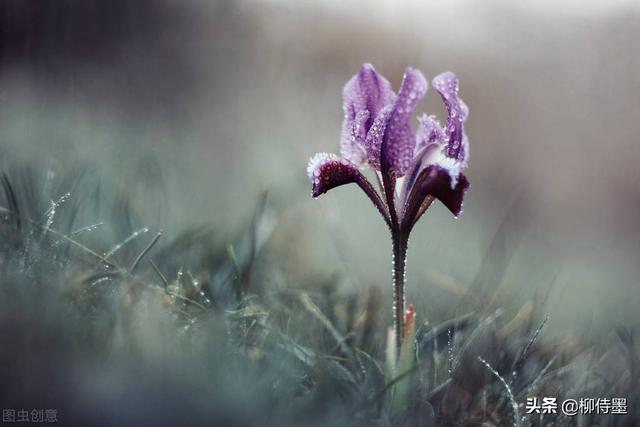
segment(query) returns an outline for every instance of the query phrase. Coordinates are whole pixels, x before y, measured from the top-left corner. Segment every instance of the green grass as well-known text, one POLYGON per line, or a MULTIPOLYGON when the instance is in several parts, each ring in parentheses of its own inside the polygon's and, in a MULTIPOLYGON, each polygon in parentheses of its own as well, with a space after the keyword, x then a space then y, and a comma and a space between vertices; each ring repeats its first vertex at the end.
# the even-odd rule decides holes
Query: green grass
POLYGON ((219 233, 201 226, 182 231, 147 230, 145 222, 130 211, 126 196, 110 194, 77 170, 54 176, 41 169, 14 166, 3 172, 0 193, 0 331, 3 338, 0 360, 0 401, 3 408, 57 408, 59 421, 65 425, 276 425, 280 426, 579 425, 637 425, 640 421, 638 354, 633 332, 622 325, 616 335, 591 347, 552 340, 546 336, 546 315, 542 301, 530 301, 514 316, 506 316, 506 310, 452 305, 440 321, 427 323, 420 312, 397 361, 393 349, 388 350, 388 326, 384 316, 390 303, 376 287, 360 295, 338 285, 339 279, 320 276, 303 286, 277 278, 281 253, 269 250, 273 215, 266 196, 257 201, 255 212, 241 231, 219 233), (590 415, 568 418, 560 414, 528 415, 524 408, 527 396, 567 398, 626 397, 630 415, 590 415))

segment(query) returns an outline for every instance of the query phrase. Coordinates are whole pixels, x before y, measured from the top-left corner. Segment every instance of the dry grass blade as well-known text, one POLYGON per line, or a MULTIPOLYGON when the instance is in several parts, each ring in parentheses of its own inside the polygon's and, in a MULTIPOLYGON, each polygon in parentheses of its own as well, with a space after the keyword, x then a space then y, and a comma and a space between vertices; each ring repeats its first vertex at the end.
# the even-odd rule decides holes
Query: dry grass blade
MULTIPOLYGON (((28 220, 32 225, 65 241, 77 247, 96 258, 100 261, 112 267, 117 267, 114 263, 109 260, 104 256, 96 252, 74 239, 63 233, 52 228, 41 225, 36 222, 32 220, 28 220)), ((14 216, 18 214, 13 211, 4 207, 0 206, 0 209, 4 212, 14 216)))
POLYGON ((530 385, 526 387, 521 391, 520 396, 525 396, 529 394, 540 382, 544 377, 549 370, 553 363, 555 362, 556 358, 554 357, 547 363, 530 384, 530 385))
POLYGON ((159 277, 163 283, 163 284, 166 290, 169 285, 169 282, 165 275, 164 275, 154 261, 151 260, 149 261, 153 269, 159 277))
POLYGON ((141 235, 149 231, 148 227, 144 227, 134 232, 126 238, 116 245, 109 251, 104 255, 104 258, 108 259, 112 257, 120 250, 129 243, 134 240, 141 235))
POLYGON ((152 240, 145 248, 136 258, 129 269, 129 274, 133 274, 135 270, 138 266, 144 257, 155 245, 163 234, 163 232, 161 229, 152 240))
POLYGON ((476 339, 477 339, 484 330, 493 323, 502 315, 503 311, 500 307, 491 315, 486 318, 481 322, 476 327, 465 341, 458 353, 457 357, 454 358, 452 365, 452 371, 456 371, 460 365, 461 358, 474 341, 476 339))
POLYGON ((478 360, 499 380, 505 389, 510 402, 512 407, 514 422, 514 427, 520 427, 522 424, 519 413, 518 405, 512 392, 511 388, 500 374, 485 360, 481 357, 478 357, 478 360))
POLYGON ((21 217, 19 207, 15 193, 6 173, 3 173, 1 182, 5 193, 5 197, 9 205, 9 208, 4 210, 13 214, 16 222, 16 228, 19 229, 21 228, 21 217))
MULTIPOLYGON (((66 236, 69 237, 73 237, 79 235, 83 233, 92 231, 96 229, 105 225, 102 221, 98 223, 89 225, 73 231, 66 236)), ((55 242, 54 242, 52 246, 57 246, 61 244, 63 240, 64 239, 60 239, 55 242)))
POLYGON ((325 316, 317 305, 311 300, 310 296, 306 293, 302 293, 299 298, 304 308, 316 318, 330 333, 336 342, 340 347, 342 351, 348 352, 349 350, 345 343, 345 339, 333 325, 329 319, 325 316))
POLYGON ((401 373, 396 376, 390 381, 389 381, 376 397, 374 400, 378 400, 384 398, 385 394, 389 391, 400 381, 404 379, 414 372, 417 368, 415 364, 414 366, 407 370, 401 373))
POLYGON ((176 293, 169 290, 169 281, 159 268, 153 261, 149 261, 154 271, 158 276, 162 282, 164 286, 163 288, 152 286, 152 289, 160 290, 170 296, 195 306, 199 308, 203 311, 208 311, 207 307, 198 302, 194 300, 176 293))
POLYGON ((111 271, 107 272, 101 272, 92 274, 82 279, 81 282, 84 283, 93 284, 99 281, 106 279, 111 279, 118 278, 123 276, 123 272, 119 271, 111 271))
POLYGON ((167 289, 163 289, 159 287, 153 286, 151 288, 165 293, 170 296, 175 298, 199 308, 200 309, 205 312, 210 310, 208 310, 205 306, 198 302, 190 298, 181 295, 174 292, 168 291, 167 289))
POLYGON ((549 319, 548 314, 535 331, 532 337, 522 351, 519 357, 512 366, 512 380, 517 375, 517 371, 521 368, 531 348, 535 342, 541 331, 549 319))

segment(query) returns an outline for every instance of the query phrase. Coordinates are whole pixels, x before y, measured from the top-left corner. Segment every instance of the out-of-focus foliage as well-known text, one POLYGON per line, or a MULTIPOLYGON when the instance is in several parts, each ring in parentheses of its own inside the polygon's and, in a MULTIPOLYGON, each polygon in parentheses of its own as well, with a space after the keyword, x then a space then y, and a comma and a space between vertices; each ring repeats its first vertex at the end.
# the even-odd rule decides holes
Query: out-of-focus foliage
POLYGON ((29 407, 57 408, 60 422, 109 425, 149 424, 154 425, 263 425, 267 420, 278 425, 508 425, 535 425, 570 422, 559 415, 525 415, 523 404, 529 396, 577 397, 590 396, 626 396, 632 416, 584 419, 602 425, 628 425, 638 416, 638 356, 631 329, 620 327, 618 334, 592 348, 548 339, 539 302, 530 301, 512 318, 501 309, 491 312, 478 311, 429 324, 419 312, 397 362, 387 359, 396 352, 385 352, 387 329, 381 315, 381 295, 374 288, 364 294, 351 293, 337 286, 337 278, 327 277, 306 288, 280 280, 278 259, 271 254, 269 236, 278 218, 264 197, 257 201, 256 212, 234 239, 221 240, 202 228, 166 236, 147 229, 124 208, 94 224, 84 223, 88 212, 102 202, 88 180, 78 173, 13 167, 2 174, 0 272, 2 278, 0 311, 3 342, 0 399, 4 408, 29 407), (127 230, 114 241, 105 230, 127 230))

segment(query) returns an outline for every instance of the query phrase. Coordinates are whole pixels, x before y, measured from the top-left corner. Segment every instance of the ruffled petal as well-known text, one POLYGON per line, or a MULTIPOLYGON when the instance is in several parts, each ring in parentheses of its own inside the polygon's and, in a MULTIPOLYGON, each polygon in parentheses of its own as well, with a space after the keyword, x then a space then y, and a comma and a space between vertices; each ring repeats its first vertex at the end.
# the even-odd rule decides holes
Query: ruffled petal
POLYGON ((394 103, 396 96, 392 89, 391 84, 381 75, 375 69, 371 64, 363 64, 359 72, 348 81, 343 90, 343 103, 344 119, 342 127, 341 146, 341 152, 343 157, 358 165, 364 163, 373 158, 379 158, 380 147, 373 141, 367 142, 370 131, 377 122, 377 129, 379 129, 384 118, 380 113, 394 103))
POLYGON ((464 195, 469 187, 469 183, 465 175, 461 174, 457 176, 453 176, 448 169, 438 165, 431 165, 425 169, 423 177, 417 184, 422 195, 427 196, 431 195, 441 201, 452 213, 457 218, 462 211, 463 201, 464 195))
POLYGON ((446 142, 446 135, 441 125, 435 116, 423 114, 422 116, 418 117, 419 126, 416 132, 416 154, 425 146, 435 143, 444 145, 446 142))
POLYGON ((468 107, 458 95, 459 85, 457 76, 451 72, 446 72, 439 75, 433 79, 433 86, 442 98, 448 112, 448 116, 445 131, 448 137, 447 145, 445 153, 448 157, 453 158, 465 164, 468 157, 468 145, 464 131, 463 123, 467 119, 469 112, 468 107))
POLYGON ((397 176, 403 176, 411 165, 416 143, 415 137, 410 122, 413 111, 418 103, 427 92, 427 82, 423 74, 418 70, 411 68, 406 69, 403 80, 384 133, 381 156, 381 167, 383 171, 391 171, 397 176))

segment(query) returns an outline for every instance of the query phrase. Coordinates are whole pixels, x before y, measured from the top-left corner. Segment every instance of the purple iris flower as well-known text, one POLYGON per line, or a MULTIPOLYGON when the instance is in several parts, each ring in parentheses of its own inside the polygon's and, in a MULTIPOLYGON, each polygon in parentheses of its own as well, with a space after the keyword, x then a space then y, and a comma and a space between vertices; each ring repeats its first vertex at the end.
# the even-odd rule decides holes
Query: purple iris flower
POLYGON ((449 115, 443 127, 435 117, 424 114, 419 118, 416 133, 411 126, 411 119, 416 106, 426 93, 428 85, 424 75, 418 70, 407 67, 399 91, 395 94, 390 83, 369 64, 364 64, 358 73, 349 80, 343 90, 343 102, 344 118, 341 135, 341 156, 320 152, 310 159, 307 171, 312 183, 312 196, 317 197, 335 187, 349 183, 356 183, 372 201, 392 231, 394 266, 394 322, 398 345, 403 338, 404 280, 408 239, 413 227, 435 199, 439 200, 457 217, 462 211, 463 197, 470 184, 462 172, 466 169, 469 153, 468 140, 464 131, 464 123, 468 116, 468 108, 458 95, 458 78, 451 72, 442 73, 433 79, 432 84, 443 100, 449 115), (360 170, 371 169, 379 184, 379 192, 360 170))

